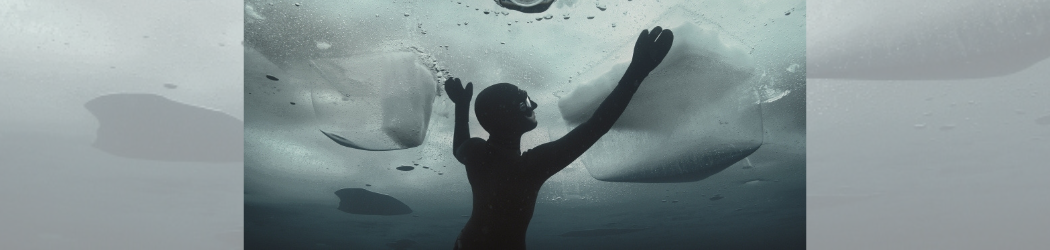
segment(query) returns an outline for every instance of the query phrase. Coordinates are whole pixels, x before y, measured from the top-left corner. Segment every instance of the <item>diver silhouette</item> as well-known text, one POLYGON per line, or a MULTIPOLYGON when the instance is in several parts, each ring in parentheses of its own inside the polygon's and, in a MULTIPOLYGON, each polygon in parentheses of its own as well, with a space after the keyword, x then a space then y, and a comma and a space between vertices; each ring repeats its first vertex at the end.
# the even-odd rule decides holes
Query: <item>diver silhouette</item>
POLYGON ((509 83, 498 83, 486 88, 478 94, 475 112, 480 124, 490 135, 488 140, 470 137, 468 123, 470 101, 473 94, 473 84, 468 82, 465 88, 458 78, 449 78, 444 85, 446 92, 455 105, 455 123, 453 143, 453 154, 459 162, 465 165, 467 177, 472 189, 473 203, 471 216, 456 241, 454 249, 525 249, 526 232, 533 214, 538 193, 545 181, 579 157, 610 129, 626 108, 642 81, 666 56, 673 42, 673 33, 658 26, 651 31, 643 30, 637 40, 629 67, 614 89, 599 106, 589 119, 559 139, 538 146, 521 154, 520 141, 523 134, 537 127, 534 110, 539 106, 529 98, 528 93, 509 83))

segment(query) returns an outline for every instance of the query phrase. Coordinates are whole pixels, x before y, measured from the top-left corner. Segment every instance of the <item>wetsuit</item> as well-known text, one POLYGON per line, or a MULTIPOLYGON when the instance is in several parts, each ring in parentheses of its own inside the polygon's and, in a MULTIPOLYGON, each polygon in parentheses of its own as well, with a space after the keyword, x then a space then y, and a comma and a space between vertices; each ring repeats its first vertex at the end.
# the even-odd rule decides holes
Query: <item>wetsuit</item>
MULTIPOLYGON (((589 119, 559 139, 538 146, 520 154, 520 135, 526 131, 504 135, 490 131, 490 139, 470 138, 468 125, 469 105, 469 94, 465 101, 457 102, 455 108, 455 128, 453 142, 453 154, 464 165, 473 194, 473 203, 471 216, 455 243, 455 249, 525 249, 526 232, 534 211, 538 192, 545 181, 579 157, 610 129, 626 108, 642 81, 663 58, 670 47, 673 36, 669 30, 665 30, 661 38, 667 40, 655 41, 661 29, 656 27, 651 38, 647 30, 643 32, 638 41, 656 51, 639 51, 637 44, 632 64, 611 93, 598 107, 589 119), (639 62, 639 53, 646 55, 645 62, 639 62), (649 57, 650 52, 660 55, 649 57)), ((462 86, 456 78, 455 82, 462 91, 462 86)), ((526 115, 534 117, 530 109, 526 115)), ((529 102, 526 95, 524 101, 529 102)))

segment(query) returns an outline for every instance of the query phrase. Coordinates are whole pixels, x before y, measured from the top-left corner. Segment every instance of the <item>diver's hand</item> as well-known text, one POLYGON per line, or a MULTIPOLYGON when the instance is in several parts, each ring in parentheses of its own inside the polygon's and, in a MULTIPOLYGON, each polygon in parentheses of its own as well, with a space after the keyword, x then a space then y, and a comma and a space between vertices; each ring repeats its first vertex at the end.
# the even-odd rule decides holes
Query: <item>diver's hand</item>
POLYGON ((473 85, 469 81, 465 88, 463 86, 459 78, 450 78, 445 81, 444 88, 449 98, 456 104, 468 104, 471 100, 473 92, 473 85))
POLYGON ((674 36, 671 30, 663 30, 660 26, 656 26, 651 32, 648 30, 643 30, 635 44, 633 57, 627 71, 630 76, 645 78, 654 68, 658 66, 667 54, 670 49, 673 42, 674 36))

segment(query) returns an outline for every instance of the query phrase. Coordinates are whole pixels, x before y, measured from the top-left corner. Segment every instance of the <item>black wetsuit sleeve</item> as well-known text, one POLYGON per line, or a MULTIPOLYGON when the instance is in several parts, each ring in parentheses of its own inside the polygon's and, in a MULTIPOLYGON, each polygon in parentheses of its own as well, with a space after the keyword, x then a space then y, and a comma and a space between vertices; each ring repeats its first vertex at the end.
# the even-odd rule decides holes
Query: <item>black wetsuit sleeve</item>
POLYGON ((455 123, 453 141, 453 154, 459 162, 466 164, 465 154, 463 148, 470 137, 469 126, 469 102, 464 103, 459 103, 455 104, 455 123))
POLYGON ((626 108, 645 76, 628 70, 614 89, 598 107, 589 119, 569 132, 562 138, 536 147, 529 152, 527 157, 539 170, 544 177, 549 177, 566 167, 585 152, 602 136, 608 132, 626 108))

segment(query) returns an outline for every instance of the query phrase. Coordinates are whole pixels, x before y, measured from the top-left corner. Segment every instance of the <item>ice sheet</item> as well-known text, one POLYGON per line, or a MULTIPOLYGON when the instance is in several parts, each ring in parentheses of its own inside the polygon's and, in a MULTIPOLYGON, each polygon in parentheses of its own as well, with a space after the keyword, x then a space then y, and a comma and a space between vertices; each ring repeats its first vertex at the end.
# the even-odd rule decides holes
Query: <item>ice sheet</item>
MULTIPOLYGON (((630 182, 678 182, 699 180, 725 169, 755 151, 763 143, 761 100, 755 88, 754 63, 744 49, 724 40, 718 31, 687 22, 670 28, 676 35, 675 43, 665 59, 644 81, 629 105, 612 130, 596 143, 582 158, 590 174, 599 180, 630 182)), ((588 119, 597 107, 612 90, 626 69, 628 62, 619 62, 604 73, 592 79, 582 79, 585 83, 559 101, 559 107, 565 120, 570 124, 578 124, 588 119)), ((597 71, 609 66, 598 66, 597 71)))

